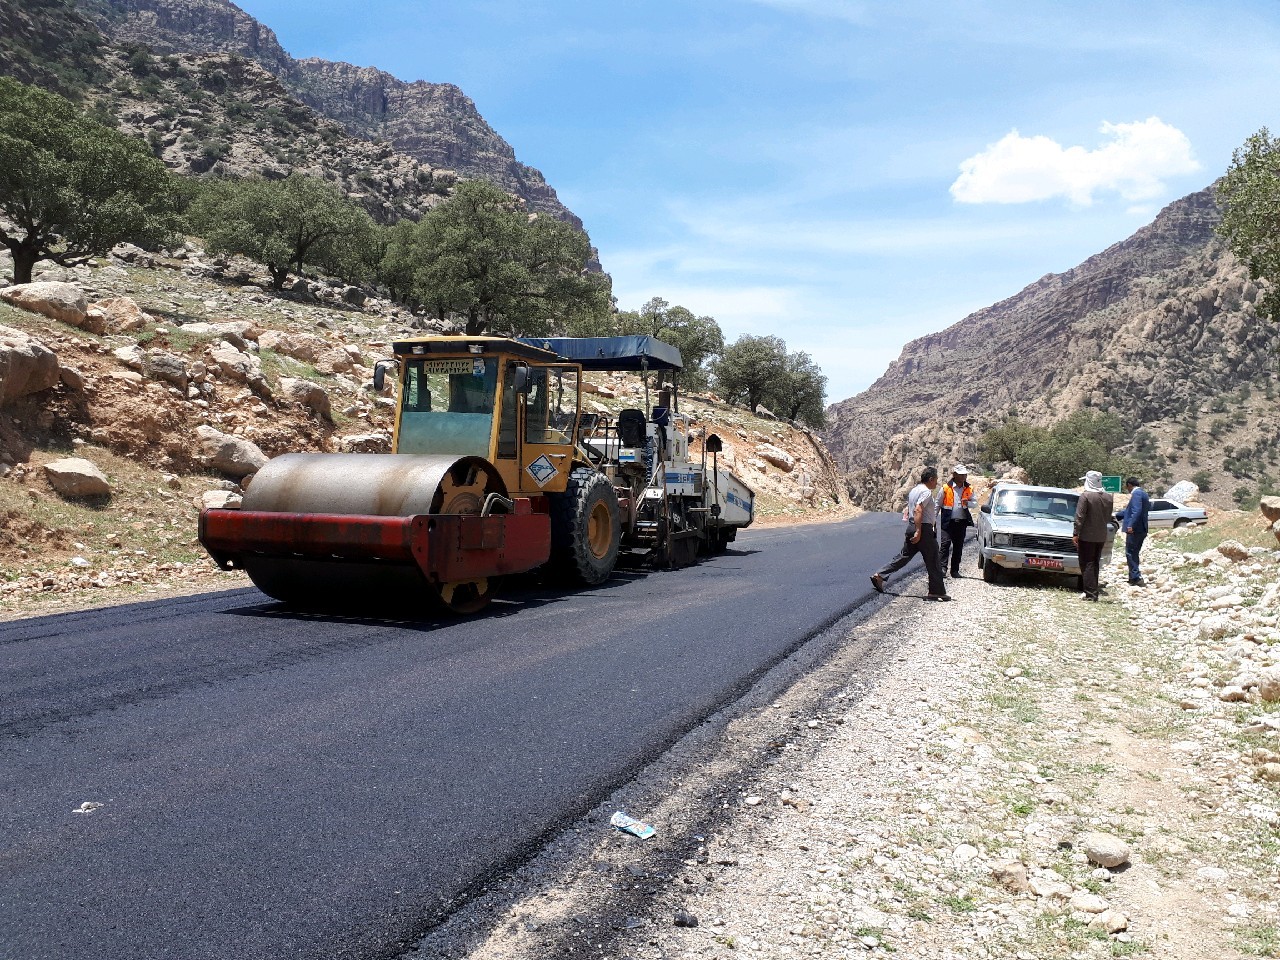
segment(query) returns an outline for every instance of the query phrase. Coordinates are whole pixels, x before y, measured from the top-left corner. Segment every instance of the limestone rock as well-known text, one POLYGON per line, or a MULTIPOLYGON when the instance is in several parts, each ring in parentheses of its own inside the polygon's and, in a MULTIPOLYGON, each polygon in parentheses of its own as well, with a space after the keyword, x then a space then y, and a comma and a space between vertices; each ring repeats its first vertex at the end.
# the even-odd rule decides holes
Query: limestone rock
POLYGON ((1079 840, 1077 845, 1090 861, 1103 867, 1114 868, 1128 862, 1130 854, 1129 846, 1121 839, 1106 833, 1095 831, 1084 834, 1079 840))
POLYGON ((327 420, 332 420, 331 402, 327 392, 321 387, 313 382, 297 378, 281 377, 279 383, 281 396, 286 400, 298 403, 316 412, 317 415, 327 420))
POLYGON ((1262 671, 1258 676, 1258 693, 1261 699, 1266 702, 1280 702, 1280 667, 1272 667, 1262 671))
POLYGON ((128 368, 135 371, 143 371, 145 364, 145 354, 137 344, 131 344, 112 350, 113 355, 128 368))
POLYGON ((59 380, 59 364, 56 354, 38 340, 22 331, 0 325, 0 407, 24 396, 47 389, 57 384, 59 380))
POLYGON ((1190 503, 1199 500, 1200 488, 1194 483, 1188 480, 1183 480, 1170 487, 1165 494, 1165 498, 1182 503, 1190 503))
POLYGON ((154 320, 130 297, 122 296, 98 301, 93 304, 104 316, 106 329, 122 332, 132 332, 141 329, 154 320))
POLYGON ((389 453, 391 448, 391 437, 385 433, 372 433, 366 434, 345 436, 338 439, 338 446, 344 452, 367 453, 389 453))
POLYGON ((144 357, 144 370, 148 376, 168 383, 185 392, 190 381, 190 371, 183 357, 157 349, 152 349, 144 357))
POLYGON ((1268 496, 1261 499, 1259 505, 1260 511, 1270 524, 1280 520, 1280 496, 1268 496))
POLYGON ((109 495, 111 490, 107 477, 91 462, 82 458, 65 458, 44 464, 44 471, 47 479, 56 492, 65 497, 74 498, 85 498, 109 495))
POLYGON ((245 439, 225 434, 207 425, 201 425, 195 429, 202 453, 208 465, 232 477, 239 478, 258 470, 267 463, 267 458, 255 444, 245 439))
POLYGON ((1031 891, 1027 870, 1024 864, 1018 861, 1001 861, 992 866, 991 871, 993 878, 1003 887, 1010 892, 1016 894, 1023 894, 1031 891))
POLYGON ((1243 562, 1249 558, 1249 550, 1237 541, 1228 539, 1218 545, 1217 550, 1221 555, 1234 562, 1243 562))
POLYGON ((1090 929, 1101 930, 1111 934, 1120 933, 1126 930, 1128 926, 1128 918, 1122 913, 1112 908, 1096 915, 1088 924, 1090 929))
POLYGON ((85 295, 79 287, 69 283, 54 281, 40 281, 0 289, 0 297, 19 308, 43 315, 79 327, 85 322, 88 305, 85 295))
POLYGON ((253 379, 261 377, 261 363, 257 356, 241 351, 229 343, 222 342, 206 350, 207 361, 219 367, 224 377, 237 382, 248 382, 253 379))
POLYGON ((257 340, 260 348, 278 353, 306 363, 314 363, 330 346, 329 342, 323 338, 313 334, 299 333, 289 333, 281 331, 269 330, 261 333, 257 340))
POLYGON ((223 490, 210 490, 202 493, 198 506, 204 509, 239 509, 242 505, 242 497, 235 492, 223 490))
POLYGON ((796 461, 789 453, 772 444, 759 444, 756 450, 760 457, 782 470, 789 473, 794 469, 796 461))

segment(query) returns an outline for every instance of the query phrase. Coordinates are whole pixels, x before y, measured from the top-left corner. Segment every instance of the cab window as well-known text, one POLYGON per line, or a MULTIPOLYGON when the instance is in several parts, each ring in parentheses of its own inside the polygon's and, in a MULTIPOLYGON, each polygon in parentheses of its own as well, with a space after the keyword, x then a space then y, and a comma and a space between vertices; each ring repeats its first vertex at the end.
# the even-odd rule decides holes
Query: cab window
POLYGON ((497 358, 468 357, 464 358, 433 358, 409 362, 405 368, 397 450, 402 453, 431 453, 488 456, 497 381, 497 358))
POLYGON ((525 437, 527 443, 573 444, 578 411, 578 380, 576 367, 533 367, 530 371, 530 386, 526 396, 525 437))

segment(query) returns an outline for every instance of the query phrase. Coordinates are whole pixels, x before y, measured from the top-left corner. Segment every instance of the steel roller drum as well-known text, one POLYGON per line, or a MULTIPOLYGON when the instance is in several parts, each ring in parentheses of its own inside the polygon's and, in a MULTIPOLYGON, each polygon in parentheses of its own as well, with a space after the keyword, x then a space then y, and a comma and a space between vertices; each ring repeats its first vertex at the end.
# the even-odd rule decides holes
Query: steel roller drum
MULTIPOLYGON (((479 514, 489 493, 506 494, 506 487, 496 469, 484 459, 471 456, 383 454, 287 454, 273 459, 256 474, 244 494, 242 510, 265 512, 378 516, 406 516, 436 514, 479 514)), ((486 580, 455 584, 431 584, 415 564, 342 560, 341 545, 336 545, 334 558, 324 560, 247 555, 242 560, 243 567, 258 588, 276 599, 309 607, 363 605, 373 596, 383 603, 400 606, 439 601, 455 611, 466 612, 486 604, 491 590, 486 580)))

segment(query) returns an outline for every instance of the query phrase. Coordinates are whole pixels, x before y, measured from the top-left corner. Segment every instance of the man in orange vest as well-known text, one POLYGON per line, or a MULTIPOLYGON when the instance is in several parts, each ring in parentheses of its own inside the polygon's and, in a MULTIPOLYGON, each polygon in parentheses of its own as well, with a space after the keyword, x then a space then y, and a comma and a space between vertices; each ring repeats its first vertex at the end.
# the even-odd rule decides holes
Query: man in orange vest
POLYGON ((962 463, 954 467, 952 477, 942 489, 939 499, 939 509, 941 533, 941 564, 945 570, 949 563, 949 573, 952 578, 960 577, 960 567, 964 543, 968 528, 973 524, 970 508, 974 500, 974 489, 968 482, 968 470, 962 463))

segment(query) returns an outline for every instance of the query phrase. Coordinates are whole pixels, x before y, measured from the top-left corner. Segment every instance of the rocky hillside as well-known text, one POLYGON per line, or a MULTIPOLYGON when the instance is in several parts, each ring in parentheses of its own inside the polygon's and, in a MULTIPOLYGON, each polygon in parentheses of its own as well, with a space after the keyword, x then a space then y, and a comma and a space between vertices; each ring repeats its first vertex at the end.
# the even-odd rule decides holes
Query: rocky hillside
MULTIPOLYGON (((0 613, 51 601, 82 604, 93 599, 241 583, 237 575, 219 573, 196 542, 197 506, 236 495, 239 482, 267 457, 293 451, 388 451, 395 399, 370 390, 373 361, 389 354, 389 340, 451 329, 335 281, 300 281, 282 294, 268 292, 265 268, 243 259, 212 259, 190 244, 156 255, 122 245, 112 255, 70 270, 44 265, 31 286, 0 289, 0 613)), ((760 522, 795 522, 850 513, 838 470, 814 435, 702 396, 682 400, 681 412, 694 416, 697 436, 717 433, 726 441, 724 458, 757 491, 760 522)), ((592 376, 583 404, 599 413, 635 406, 643 388, 634 377, 592 376)), ((0 253, 0 276, 10 271, 6 253, 0 253)))
POLYGON ((405 82, 381 70, 314 58, 294 59, 280 44, 272 31, 227 0, 81 0, 82 9, 96 17, 104 32, 118 44, 144 45, 161 54, 218 54, 247 58, 277 79, 284 91, 357 138, 389 144, 393 150, 433 169, 451 170, 465 178, 484 179, 525 200, 532 210, 548 213, 582 228, 581 220, 565 208, 539 171, 518 161, 513 150, 481 116, 473 102, 457 87, 449 83, 405 82))
POLYGON ((1280 378, 1277 369, 1280 329, 1258 319, 1254 305, 1260 290, 1212 233, 1219 214, 1209 189, 1172 203, 1147 227, 1065 273, 1046 276, 1010 298, 977 312, 941 332, 914 340, 867 391, 829 407, 825 441, 850 476, 851 492, 863 506, 889 507, 921 464, 976 460, 979 435, 1014 414, 1031 423, 1050 424, 1083 407, 1116 412, 1131 430, 1126 452, 1147 465, 1153 486, 1196 475, 1210 502, 1228 503, 1238 488, 1254 490, 1280 478, 1280 440, 1274 425, 1280 421, 1280 378))

